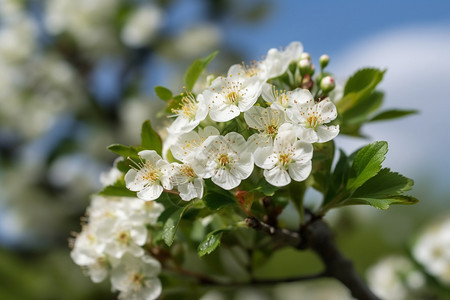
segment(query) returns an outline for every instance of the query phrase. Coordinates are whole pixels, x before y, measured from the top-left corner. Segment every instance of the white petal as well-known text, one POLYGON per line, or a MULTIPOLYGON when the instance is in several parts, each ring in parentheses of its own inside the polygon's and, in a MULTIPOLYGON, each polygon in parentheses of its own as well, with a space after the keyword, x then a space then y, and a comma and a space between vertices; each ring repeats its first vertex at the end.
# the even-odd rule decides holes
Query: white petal
POLYGON ((269 103, 272 103, 277 102, 277 98, 274 92, 274 88, 275 88, 272 84, 264 83, 262 87, 262 96, 265 101, 269 103))
POLYGON ((238 106, 234 105, 226 105, 224 104, 220 106, 217 106, 213 109, 212 107, 209 113, 212 120, 218 122, 225 122, 233 119, 238 116, 239 116, 240 112, 240 110, 238 106))
POLYGON ((275 165, 278 160, 278 156, 277 155, 273 153, 273 147, 269 146, 270 147, 258 148, 254 153, 254 161, 257 166, 264 169, 272 169, 275 165))
POLYGON ((332 103, 329 99, 325 99, 323 100, 317 104, 317 111, 321 116, 322 121, 323 119, 323 123, 327 123, 333 120, 337 117, 337 111, 336 107, 333 102, 332 103))
POLYGON ((214 183, 219 186, 226 190, 229 190, 234 188, 238 186, 241 182, 241 180, 232 175, 228 170, 224 169, 219 169, 211 178, 214 183))
POLYGON ((303 127, 302 131, 299 136, 299 139, 302 141, 309 143, 315 143, 319 141, 319 138, 316 131, 312 128, 307 128, 303 127))
POLYGON ((162 159, 157 153, 156 151, 152 150, 143 150, 138 153, 139 156, 146 160, 151 162, 152 164, 156 165, 157 162, 162 159))
POLYGON ((153 184, 149 186, 142 190, 137 193, 138 198, 142 199, 143 200, 149 201, 157 199, 161 195, 163 191, 163 187, 161 185, 157 184, 153 184))
POLYGON ((289 174, 292 179, 296 181, 302 181, 308 178, 308 177, 311 172, 312 164, 311 160, 304 162, 294 162, 290 164, 289 165, 289 174))
POLYGON ((261 130, 265 130, 266 126, 264 117, 263 117, 265 110, 266 112, 265 108, 258 106, 254 106, 248 110, 244 113, 244 118, 248 126, 252 128, 261 130))
MULTIPOLYGON (((149 278, 145 280, 145 285, 142 290, 141 293, 142 298, 138 298, 140 299, 151 300, 157 299, 160 295, 162 290, 162 286, 160 281, 158 278, 154 277, 153 278, 149 278)), ((126 299, 131 299, 129 298, 128 298, 126 299)))
POLYGON ((277 167, 275 167, 269 170, 264 170, 264 176, 267 182, 275 186, 280 187, 285 186, 291 182, 291 179, 287 171, 283 168, 277 167))
POLYGON ((317 142, 321 143, 329 141, 335 138, 339 133, 339 125, 325 126, 327 125, 321 125, 316 128, 318 138, 317 142))
POLYGON ((313 148, 312 144, 305 142, 301 141, 297 141, 294 145, 295 150, 294 151, 293 159, 297 161, 302 161, 311 160, 313 156, 313 148))
POLYGON ((145 180, 140 180, 140 178, 138 178, 138 173, 136 170, 132 169, 131 169, 126 173, 125 178, 126 186, 129 190, 134 191, 139 191, 143 189, 144 187, 148 182, 144 181, 145 180))
POLYGON ((254 164, 253 157, 251 153, 248 152, 241 155, 239 161, 231 166, 231 167, 230 171, 233 176, 242 180, 248 178, 251 174, 252 173, 254 168, 254 164))

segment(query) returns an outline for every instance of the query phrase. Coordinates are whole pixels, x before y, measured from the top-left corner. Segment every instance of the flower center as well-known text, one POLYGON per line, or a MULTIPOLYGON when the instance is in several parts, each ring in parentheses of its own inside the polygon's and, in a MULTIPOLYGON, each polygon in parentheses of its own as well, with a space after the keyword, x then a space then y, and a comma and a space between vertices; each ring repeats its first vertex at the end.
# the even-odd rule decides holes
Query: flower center
POLYGON ((266 128, 266 132, 268 135, 272 135, 276 134, 277 130, 277 126, 272 124, 273 125, 268 125, 266 128))
POLYGON ((172 112, 179 116, 184 117, 188 119, 194 119, 196 115, 198 108, 198 104, 191 92, 186 92, 186 95, 182 97, 180 107, 177 109, 172 109, 172 112))
POLYGON ((181 167, 181 172, 187 176, 192 178, 196 176, 194 172, 194 171, 191 166, 187 165, 183 165, 182 169, 181 167))
POLYGON ((283 153, 279 155, 279 163, 283 166, 284 166, 288 165, 291 161, 291 155, 288 153, 283 153))
POLYGON ((261 71, 261 70, 259 66, 259 62, 257 61, 252 61, 247 65, 243 63, 242 62, 242 66, 246 76, 248 77, 252 77, 258 75, 261 71))
POLYGON ((321 124, 323 123, 321 119, 321 114, 319 114, 315 112, 311 112, 307 114, 306 126, 311 128, 315 128, 321 124))
POLYGON ((228 93, 225 97, 228 103, 231 104, 236 104, 239 100, 239 96, 238 92, 234 91, 232 91, 228 93))
POLYGON ((220 155, 218 160, 220 165, 223 167, 227 166, 229 163, 230 162, 227 154, 222 154, 220 155))
POLYGON ((124 231, 125 232, 121 232, 118 237, 119 242, 123 243, 124 244, 128 244, 129 240, 130 240, 130 236, 129 233, 124 231))

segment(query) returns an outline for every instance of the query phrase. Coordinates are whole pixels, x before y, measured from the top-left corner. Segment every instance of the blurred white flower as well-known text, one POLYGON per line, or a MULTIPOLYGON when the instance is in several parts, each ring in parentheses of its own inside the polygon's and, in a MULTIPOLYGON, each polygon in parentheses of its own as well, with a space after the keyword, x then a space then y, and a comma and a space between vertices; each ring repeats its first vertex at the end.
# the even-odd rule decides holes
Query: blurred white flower
POLYGON ((157 276, 158 276, 161 270, 160 262, 147 255, 140 258, 137 258, 130 255, 125 255, 122 259, 120 264, 113 269, 111 275, 111 281, 113 290, 120 290, 119 299, 134 300, 152 300, 158 298, 162 291, 161 283, 157 276))
POLYGON ((154 39, 163 19, 163 15, 161 10, 157 7, 152 5, 142 5, 144 6, 139 6, 131 13, 122 29, 121 36, 122 40, 127 46, 134 47, 142 47, 150 43, 154 39))
POLYGON ((413 256, 425 269, 429 274, 435 277, 444 284, 450 285, 450 218, 445 219, 445 220, 432 225, 426 229, 419 237, 416 242, 413 249, 413 256))
POLYGON ((416 292, 425 284, 425 279, 421 273, 416 269, 411 261, 404 257, 400 256, 389 256, 379 261, 367 271, 367 275, 368 283, 370 287, 376 295, 383 299, 390 300, 403 300, 412 299, 416 292))

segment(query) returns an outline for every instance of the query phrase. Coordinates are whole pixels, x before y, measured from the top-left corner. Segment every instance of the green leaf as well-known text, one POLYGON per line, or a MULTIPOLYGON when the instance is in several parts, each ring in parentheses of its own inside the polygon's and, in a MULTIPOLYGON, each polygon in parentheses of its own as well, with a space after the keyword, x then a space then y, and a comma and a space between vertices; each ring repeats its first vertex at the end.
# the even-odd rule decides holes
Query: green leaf
POLYGON ((392 172, 387 168, 384 168, 376 175, 367 181, 353 193, 352 198, 382 198, 400 194, 406 191, 410 190, 414 183, 412 180, 399 174, 400 173, 392 172))
POLYGON ((362 99, 370 94, 375 88, 382 79, 385 72, 385 70, 381 70, 373 68, 366 68, 357 71, 347 82, 344 89, 344 94, 343 98, 336 103, 337 108, 339 113, 341 114, 353 107, 362 99))
POLYGON ((207 66, 214 58, 218 53, 218 51, 216 51, 204 58, 195 60, 191 65, 186 72, 184 76, 184 80, 186 85, 186 88, 191 91, 198 78, 207 66))
POLYGON ((390 110, 384 111, 378 114, 368 121, 371 122, 386 120, 389 120, 399 118, 413 114, 419 113, 415 110, 400 110, 392 109, 394 110, 390 110))
POLYGON ((148 120, 143 123, 141 133, 141 146, 145 149, 154 150, 160 155, 162 155, 162 141, 160 137, 157 132, 153 129, 149 120, 148 120))
POLYGON ((343 112, 340 116, 342 123, 341 127, 348 125, 360 124, 364 122, 368 119, 368 115, 378 109, 381 105, 383 101, 384 96, 383 92, 375 91, 367 96, 360 99, 354 106, 343 112))
POLYGON ((400 204, 409 205, 417 203, 418 201, 417 199, 411 196, 403 195, 393 195, 395 196, 390 196, 383 198, 352 198, 344 202, 344 206, 345 205, 368 204, 377 208, 382 209, 387 209, 393 204, 400 204))
POLYGON ((209 254, 213 251, 219 246, 220 242, 223 232, 229 230, 227 229, 219 229, 214 231, 207 234, 206 236, 200 243, 197 250, 200 257, 206 255, 204 254, 209 254))
POLYGON ((329 180, 332 162, 334 157, 335 149, 334 141, 330 141, 325 143, 320 143, 314 144, 314 155, 312 161, 312 178, 314 179, 313 186, 315 189, 321 192, 325 192, 327 190, 330 180, 329 180))
POLYGON ((208 190, 206 194, 203 198, 203 200, 205 204, 209 209, 213 210, 217 210, 225 206, 232 205, 236 205, 237 203, 235 197, 233 197, 231 193, 227 191, 222 190, 218 188, 219 189, 212 190, 208 190))
POLYGON ((274 186, 269 183, 263 178, 261 178, 257 184, 257 187, 249 191, 250 192, 258 191, 262 192, 265 196, 273 196, 275 193, 279 188, 279 187, 274 186))
POLYGON ((162 231, 164 243, 170 247, 172 244, 174 240, 177 229, 183 214, 188 207, 187 205, 186 207, 177 209, 177 210, 173 212, 171 216, 167 219, 163 227, 163 233, 162 231))
POLYGON ((345 153, 341 148, 340 150, 340 156, 338 161, 335 167, 332 175, 331 182, 330 186, 328 190, 323 204, 324 206, 332 201, 335 196, 345 189, 348 179, 350 168, 349 159, 345 153))
POLYGON ((348 179, 347 186, 347 190, 355 190, 379 172, 381 168, 381 164, 384 160, 386 154, 388 150, 388 146, 387 142, 383 141, 378 141, 370 144, 364 147, 356 153, 353 161, 352 170, 355 175, 348 179))
POLYGON ((106 186, 97 194, 105 196, 126 197, 131 197, 136 198, 136 192, 130 191, 130 190, 126 188, 124 179, 119 179, 112 185, 106 186))
POLYGON ((173 98, 172 92, 168 89, 162 86, 156 86, 154 89, 157 96, 162 100, 167 101, 173 98))
POLYGON ((108 145, 107 149, 125 158, 132 157, 138 157, 138 151, 139 153, 142 149, 142 148, 131 146, 127 146, 119 144, 113 144, 109 146, 108 145))

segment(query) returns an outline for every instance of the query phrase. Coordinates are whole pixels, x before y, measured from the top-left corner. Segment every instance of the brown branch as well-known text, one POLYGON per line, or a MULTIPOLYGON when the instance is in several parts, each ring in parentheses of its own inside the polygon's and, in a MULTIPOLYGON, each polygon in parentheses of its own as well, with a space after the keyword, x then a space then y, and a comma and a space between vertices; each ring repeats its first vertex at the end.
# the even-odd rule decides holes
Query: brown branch
POLYGON ((262 232, 280 240, 285 241, 286 245, 290 245, 299 249, 312 249, 321 259, 325 266, 325 270, 319 277, 332 277, 338 280, 346 286, 350 291, 353 297, 362 300, 378 300, 379 298, 374 295, 354 269, 353 263, 341 254, 335 243, 333 233, 322 219, 313 218, 301 228, 300 233, 273 227, 255 218, 247 218, 246 221, 249 227, 262 232))

